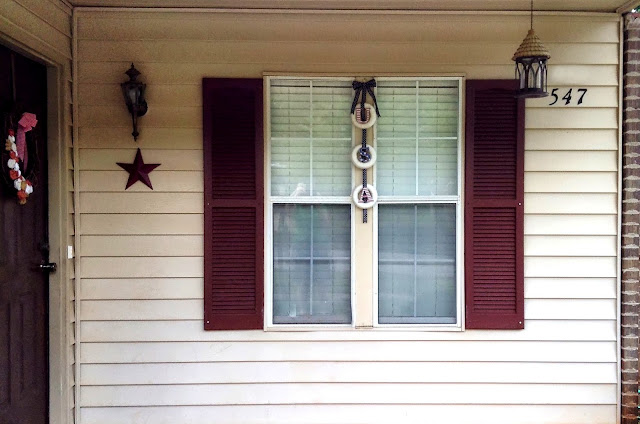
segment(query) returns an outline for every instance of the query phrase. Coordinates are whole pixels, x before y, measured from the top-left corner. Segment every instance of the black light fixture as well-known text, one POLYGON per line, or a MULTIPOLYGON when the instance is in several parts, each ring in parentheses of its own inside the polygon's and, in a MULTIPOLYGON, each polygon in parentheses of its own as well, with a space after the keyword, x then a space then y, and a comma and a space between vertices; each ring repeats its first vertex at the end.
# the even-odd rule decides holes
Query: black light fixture
POLYGON ((137 118, 143 116, 147 111, 147 105, 144 96, 146 85, 138 81, 137 78, 141 73, 131 63, 131 67, 125 74, 130 78, 129 81, 122 83, 121 86, 127 108, 129 112, 132 116, 133 130, 132 134, 134 138, 136 142, 139 134, 137 130, 137 118))
POLYGON ((516 78, 519 82, 519 87, 516 93, 517 97, 531 98, 548 96, 547 87, 547 61, 550 57, 549 53, 535 33, 533 26, 533 0, 531 0, 530 30, 513 56, 512 59, 516 64, 515 72, 516 78))

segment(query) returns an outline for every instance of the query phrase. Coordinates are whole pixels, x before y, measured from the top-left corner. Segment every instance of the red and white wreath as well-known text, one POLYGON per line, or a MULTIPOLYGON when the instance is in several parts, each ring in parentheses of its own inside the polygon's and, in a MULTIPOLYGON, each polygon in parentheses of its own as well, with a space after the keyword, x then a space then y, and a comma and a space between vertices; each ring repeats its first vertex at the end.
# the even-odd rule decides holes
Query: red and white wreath
POLYGON ((21 205, 25 204, 29 195, 33 192, 33 184, 23 176, 20 167, 22 160, 18 154, 18 149, 15 136, 13 129, 9 129, 5 145, 5 149, 9 152, 9 158, 7 162, 7 166, 9 170, 9 175, 17 192, 17 196, 21 205))

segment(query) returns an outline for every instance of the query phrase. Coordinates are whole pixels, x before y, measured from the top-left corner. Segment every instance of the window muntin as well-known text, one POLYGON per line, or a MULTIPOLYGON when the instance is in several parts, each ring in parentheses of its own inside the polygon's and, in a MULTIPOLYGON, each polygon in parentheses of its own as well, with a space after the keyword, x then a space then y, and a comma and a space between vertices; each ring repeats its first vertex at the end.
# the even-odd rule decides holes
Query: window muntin
MULTIPOLYGON (((374 261, 373 301, 377 312, 372 325, 439 324, 460 326, 460 150, 460 78, 378 78, 377 96, 382 116, 373 130, 379 159, 369 177, 380 193, 380 201, 374 214, 374 245, 371 250, 374 261), (388 225, 407 236, 399 238, 385 229, 388 225)), ((266 322, 276 324, 318 324, 351 323, 352 294, 355 286, 352 254, 323 257, 311 248, 311 238, 324 231, 330 231, 334 244, 325 246, 340 252, 358 241, 352 239, 359 211, 352 218, 349 195, 355 182, 350 156, 351 147, 360 143, 360 132, 352 130, 349 113, 353 94, 351 79, 311 79, 270 77, 270 84, 270 194, 268 198, 273 236, 271 244, 271 309, 266 322), (317 212, 323 208, 324 214, 349 225, 350 229, 335 239, 337 229, 342 227, 333 223, 315 224, 317 212), (299 228, 283 231, 278 222, 285 221, 296 210, 299 228), (289 241, 302 236, 303 250, 293 249, 298 256, 285 256, 289 241), (322 261, 332 263, 325 272, 322 261)))

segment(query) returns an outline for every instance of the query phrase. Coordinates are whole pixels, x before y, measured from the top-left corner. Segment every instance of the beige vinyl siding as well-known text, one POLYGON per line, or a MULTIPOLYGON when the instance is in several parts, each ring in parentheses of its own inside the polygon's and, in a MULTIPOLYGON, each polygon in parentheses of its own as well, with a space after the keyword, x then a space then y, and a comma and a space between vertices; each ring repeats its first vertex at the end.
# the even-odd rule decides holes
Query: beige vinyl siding
POLYGON ((525 202, 525 329, 521 331, 255 331, 204 332, 203 323, 202 77, 261 77, 266 72, 365 75, 463 73, 468 78, 513 78, 511 55, 527 32, 528 17, 517 15, 254 13, 96 10, 78 10, 79 177, 82 248, 80 326, 81 424, 134 423, 372 423, 405 422, 462 423, 614 423, 617 415, 617 316, 618 77, 619 21, 616 16, 539 16, 534 27, 551 52, 549 87, 589 89, 583 105, 548 106, 549 99, 527 100, 525 202), (140 119, 140 138, 134 144, 128 115, 118 88, 132 59, 147 84, 148 114, 140 119), (151 175, 154 191, 138 183, 125 192, 126 175, 115 162, 131 162, 139 146, 147 163, 162 163, 151 175))
MULTIPOLYGON (((75 246, 74 209, 73 130, 72 109, 72 10, 67 2, 60 0, 2 0, 0 4, 0 38, 3 44, 52 68, 57 68, 57 81, 50 76, 48 83, 50 93, 55 92, 59 98, 57 103, 49 103, 49 159, 53 158, 51 150, 55 150, 56 163, 49 163, 50 186, 49 190, 50 212, 50 224, 59 228, 50 228, 51 258, 59 264, 58 273, 51 278, 49 322, 50 334, 50 381, 53 385, 50 391, 50 419, 53 424, 74 422, 75 406, 74 391, 75 343, 75 274, 73 260, 67 260, 67 246, 75 246)), ((47 188, 37 186, 37 190, 47 188)))

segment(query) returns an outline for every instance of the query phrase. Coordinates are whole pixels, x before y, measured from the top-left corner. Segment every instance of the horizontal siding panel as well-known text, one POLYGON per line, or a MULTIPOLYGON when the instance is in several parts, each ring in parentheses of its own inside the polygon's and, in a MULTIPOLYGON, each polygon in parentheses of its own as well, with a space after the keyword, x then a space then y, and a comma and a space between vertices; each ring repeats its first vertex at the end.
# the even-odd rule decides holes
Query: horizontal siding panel
POLYGON ((615 299, 527 299, 525 302, 525 319, 575 319, 598 320, 616 320, 617 312, 615 299))
POLYGON ((529 151, 540 150, 558 151, 571 150, 585 151, 594 150, 607 150, 616 151, 618 147, 618 133, 616 129, 529 129, 526 132, 525 150, 529 151))
POLYGON ((616 267, 617 261, 617 257, 525 257, 524 270, 525 277, 602 277, 615 278, 617 274, 616 267))
MULTIPOLYGON (((81 280, 83 299, 87 300, 144 299, 201 299, 203 295, 203 283, 201 278, 150 278, 128 279, 90 279, 86 278, 81 280)), ((616 298, 615 278, 526 278, 525 283, 525 297, 530 298, 616 298)))
MULTIPOLYGON (((179 16, 180 26, 166 14, 150 13, 141 16, 121 13, 79 18, 78 27, 79 39, 146 40, 239 40, 256 41, 260 40, 279 41, 293 40, 308 41, 377 41, 381 42, 396 41, 473 41, 500 42, 511 39, 518 40, 522 38, 523 19, 504 20, 497 16, 448 15, 445 21, 434 16, 382 15, 363 13, 340 16, 339 20, 330 14, 307 16, 303 22, 296 15, 272 14, 267 21, 258 15, 202 13, 186 12, 179 16), (366 35, 373 24, 376 28, 375 33, 366 35)), ((619 42, 617 22, 595 22, 556 16, 545 16, 544 20, 537 19, 536 30, 544 36, 544 42, 613 43, 619 42)))
POLYGON ((341 423, 348 424, 356 423, 385 424, 396 422, 400 416, 407 422, 423 422, 426 416, 430 421, 454 424, 467 424, 471 416, 475 424, 539 424, 544 421, 550 422, 596 424, 615 422, 617 414, 616 405, 499 405, 368 405, 364 408, 360 405, 276 405, 234 406, 207 406, 159 407, 82 408, 82 424, 111 424, 115 422, 135 422, 135 420, 157 424, 216 424, 222 422, 229 424, 263 424, 266 416, 280 424, 300 424, 300 417, 304 417, 305 424, 324 424, 332 422, 339 417, 341 423))
POLYGON ((613 236, 525 236, 525 241, 524 246, 525 256, 606 256, 615 257, 618 252, 617 238, 613 236))
MULTIPOLYGON (((153 88, 145 91, 145 98, 150 105, 161 105, 164 107, 202 107, 202 89, 199 84, 187 83, 182 84, 162 85, 154 85, 153 88)), ((119 84, 113 83, 88 83, 78 85, 78 103, 81 107, 90 106, 107 106, 112 107, 123 103, 121 90, 119 84)), ((600 90, 607 90, 605 87, 600 90)), ((139 78, 143 79, 144 75, 139 78)))
MULTIPOLYGON (((84 213, 143 214, 177 214, 181 213, 186 214, 190 213, 197 214, 203 214, 203 195, 200 193, 155 193, 149 189, 149 192, 132 192, 108 193, 90 193, 84 192, 80 194, 80 204, 81 208, 80 212, 84 213)), ((174 223, 168 221, 165 225, 171 225, 174 223)), ((153 183, 153 173, 150 177, 153 183)))
POLYGON ((525 214, 617 214, 617 194, 571 193, 525 193, 525 214))
POLYGON ((192 256, 202 256, 204 253, 203 245, 204 245, 203 237, 198 235, 191 235, 189 236, 83 236, 81 239, 83 254, 84 257, 101 256, 113 257, 124 256, 192 256))
MULTIPOLYGON (((202 125, 202 108, 190 106, 180 107, 169 107, 162 105, 151 106, 153 110, 140 118, 140 128, 151 127, 178 128, 200 128, 202 125)), ((120 107, 108 106, 83 106, 79 110, 78 127, 93 127, 95 128, 119 126, 131 120, 124 103, 120 107)), ((176 145, 179 146, 179 140, 176 140, 176 145)))
MULTIPOLYGON (((136 142, 137 146, 143 150, 146 156, 150 149, 176 149, 178 146, 180 150, 203 150, 202 128, 153 128, 145 125, 136 142)), ((85 149, 102 149, 102 154, 112 149, 132 149, 131 126, 125 126, 126 122, 120 122, 116 127, 106 128, 79 127, 78 146, 85 149)), ((171 164, 167 161, 165 165, 170 165, 175 162, 175 157, 171 164)))
POLYGON ((525 128, 581 128, 612 129, 618 127, 618 114, 616 108, 532 108, 528 108, 525 119, 525 128))
POLYGON ((139 299, 202 299, 203 295, 203 278, 150 278, 128 279, 93 279, 85 278, 81 280, 82 294, 84 300, 139 299))
POLYGON ((525 173, 525 192, 532 193, 536 192, 541 193, 557 193, 566 192, 579 193, 583 192, 598 193, 617 193, 618 187, 617 172, 531 172, 525 173))
POLYGON ((525 154, 525 171, 602 171, 617 172, 617 151, 527 151, 525 154))
POLYGON ((81 303, 81 315, 83 320, 170 320, 203 319, 203 303, 202 299, 194 300, 186 299, 174 300, 83 300, 81 303))
POLYGON ((525 362, 616 362, 616 342, 575 342, 549 341, 545 342, 525 341, 476 341, 472 342, 436 341, 404 341, 384 343, 368 341, 344 342, 247 342, 241 343, 219 342, 111 343, 81 343, 81 363, 137 363, 192 362, 317 361, 388 361, 390 357, 396 362, 415 361, 426 361, 525 362))
POLYGON ((616 404, 616 384, 591 385, 575 384, 571 385, 551 384, 476 384, 472 385, 456 384, 390 384, 378 383, 356 384, 350 383, 272 384, 193 385, 131 386, 84 386, 80 406, 126 406, 202 405, 206 404, 219 405, 305 404, 495 404, 502 402, 512 404, 616 404))
POLYGON ((617 284, 615 278, 588 278, 529 278, 525 279, 525 297, 529 299, 557 298, 566 299, 585 299, 589 298, 600 299, 617 299, 617 284))
MULTIPOLYGON (((135 57, 140 63, 149 61, 171 63, 177 62, 197 64, 206 63, 232 63, 236 62, 269 64, 322 62, 327 63, 361 63, 376 57, 384 57, 387 62, 454 64, 489 64, 500 63, 513 55, 514 41, 488 44, 478 41, 454 42, 442 42, 422 41, 413 43, 401 42, 392 42, 373 44, 369 41, 324 41, 320 42, 286 41, 278 42, 256 41, 146 40, 109 41, 99 40, 78 40, 78 61, 121 61, 125 58, 135 57)), ((617 43, 597 44, 544 43, 557 64, 618 64, 619 50, 617 43)))
POLYGON ((548 86, 553 88, 555 86, 579 86, 583 87, 598 86, 618 86, 619 82, 619 75, 615 68, 610 65, 559 65, 553 64, 548 71, 548 86), (580 72, 582 69, 588 74, 578 75, 574 72, 580 72))
POLYGON ((101 213, 99 214, 84 214, 80 222, 81 230, 81 234, 88 235, 203 235, 203 216, 200 214, 147 214, 143 215, 128 213, 115 215, 111 214, 101 213))
POLYGON ((616 341, 616 321, 556 320, 527 320, 524 330, 514 331, 491 330, 455 332, 403 331, 399 330, 389 331, 299 331, 219 331, 215 332, 203 331, 203 325, 201 320, 177 321, 83 321, 81 334, 84 342, 184 342, 191 341, 196 342, 229 341, 250 342, 269 341, 274 342, 297 341, 372 341, 451 340, 480 341, 484 340, 507 341, 511 340, 534 341, 616 341))
POLYGON ((580 213, 573 215, 555 215, 529 214, 525 215, 525 235, 617 235, 618 231, 617 226, 617 216, 613 214, 589 215, 580 213))
MULTIPOLYGON (((98 320, 102 321, 115 320, 195 320, 203 318, 203 301, 199 299, 183 299, 161 300, 156 299, 152 300, 84 300, 81 304, 81 315, 83 320, 98 320)), ((615 320, 616 316, 615 300, 609 299, 525 299, 525 319, 588 319, 593 320, 604 319, 615 320)))
MULTIPOLYGON (((156 169, 150 176, 153 187, 153 191, 158 193, 165 192, 176 192, 178 193, 189 192, 203 193, 203 172, 199 170, 197 171, 164 171, 160 169, 156 169)), ((121 171, 80 171, 80 189, 85 192, 121 192, 125 188, 129 173, 121 171)), ((143 184, 135 184, 126 190, 129 192, 143 192, 149 190, 147 186, 143 184)))
POLYGON ((120 257, 116 258, 94 257, 83 257, 81 261, 82 278, 115 278, 158 277, 203 277, 203 257, 120 257))
MULTIPOLYGON (((125 300, 138 299, 201 299, 203 294, 203 284, 201 278, 154 278, 128 279, 85 279, 81 281, 82 286, 83 300, 110 300, 121 299, 125 300)), ((526 278, 525 283, 525 297, 530 298, 561 298, 565 299, 596 298, 607 299, 616 297, 616 288, 615 279, 607 278, 526 278)))
MULTIPOLYGON (((173 63, 164 63, 153 61, 143 62, 136 60, 136 68, 142 72, 145 83, 155 86, 166 84, 185 84, 185 80, 199 86, 202 76, 261 78, 264 72, 279 72, 292 74, 325 72, 329 73, 344 72, 351 74, 376 75, 385 75, 391 72, 420 74, 425 73, 454 73, 465 74, 468 79, 489 79, 493 78, 510 79, 514 76, 513 64, 489 64, 477 64, 471 67, 466 65, 421 63, 421 64, 378 62, 339 64, 318 62, 273 64, 267 70, 262 63, 211 63, 194 65, 177 62, 173 63)), ((555 63, 548 70, 549 86, 618 86, 618 65, 563 65, 555 63)), ((79 83, 120 84, 125 79, 122 75, 130 66, 130 61, 124 60, 105 62, 78 62, 78 79, 79 83)))
POLYGON ((355 362, 348 363, 332 362, 267 362, 263 363, 202 363, 180 364, 97 364, 81 366, 82 386, 105 385, 164 385, 168 384, 295 383, 319 383, 323 382, 338 383, 427 383, 573 383, 615 384, 616 365, 604 363, 583 364, 525 363, 513 363, 441 362, 437 363, 417 362, 405 363, 387 362, 377 363, 355 362))
MULTIPOLYGON (((135 145, 132 142, 132 138, 129 133, 128 137, 129 147, 134 147, 127 149, 79 149, 79 170, 83 171, 116 170, 120 172, 125 182, 128 174, 121 168, 117 164, 117 162, 132 163, 136 155, 135 145)), ((203 154, 201 150, 177 150, 163 149, 161 150, 146 150, 142 151, 144 163, 160 163, 160 166, 153 172, 160 171, 201 171, 203 168, 203 154)), ((152 183, 156 173, 151 173, 150 176, 152 183)), ((176 147, 180 143, 176 140, 176 147)), ((144 132, 144 127, 140 132, 144 132)), ((124 184, 122 189, 124 192, 124 184)))

